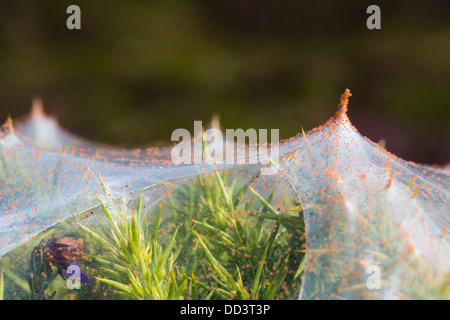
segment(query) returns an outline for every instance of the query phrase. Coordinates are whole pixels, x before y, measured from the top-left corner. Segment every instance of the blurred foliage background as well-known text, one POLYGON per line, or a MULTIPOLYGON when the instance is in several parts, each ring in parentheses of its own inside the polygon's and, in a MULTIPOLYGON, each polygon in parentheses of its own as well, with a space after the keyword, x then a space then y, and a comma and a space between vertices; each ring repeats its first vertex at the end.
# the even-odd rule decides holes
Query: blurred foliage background
POLYGON ((306 131, 324 122, 335 112, 340 94, 348 87, 353 92, 348 115, 360 132, 375 141, 386 139, 387 149, 406 159, 424 163, 450 163, 450 1, 442 0, 416 1, 364 1, 222 0, 216 1, 194 0, 112 1, 0 0, 0 118, 5 120, 9 113, 14 119, 29 112, 31 100, 36 95, 42 97, 46 111, 57 117, 62 126, 79 135, 94 140, 127 146, 144 146, 157 142, 168 143, 173 129, 181 128, 193 129, 193 120, 209 122, 213 114, 219 114, 223 128, 278 128, 284 140, 299 132, 302 125, 306 131), (80 5, 82 30, 66 29, 66 8, 71 4, 80 5), (382 30, 366 29, 367 8, 372 3, 381 7, 382 30))

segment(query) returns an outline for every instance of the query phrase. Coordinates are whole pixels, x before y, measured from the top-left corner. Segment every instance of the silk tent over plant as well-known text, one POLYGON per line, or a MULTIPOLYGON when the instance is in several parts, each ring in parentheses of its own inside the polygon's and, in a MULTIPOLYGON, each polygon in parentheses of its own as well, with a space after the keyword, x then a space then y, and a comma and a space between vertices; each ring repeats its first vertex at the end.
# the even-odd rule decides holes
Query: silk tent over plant
POLYGON ((280 158, 276 175, 262 178, 258 174, 261 168, 253 164, 230 164, 174 165, 170 160, 170 147, 160 148, 124 150, 86 141, 61 129, 53 119, 45 115, 36 100, 32 115, 14 127, 9 120, 0 130, 0 256, 4 255, 51 227, 67 219, 100 208, 97 194, 102 188, 101 176, 111 196, 110 206, 121 204, 128 205, 136 201, 142 191, 151 207, 197 176, 217 171, 226 172, 237 180, 243 176, 252 177, 252 187, 264 194, 278 184, 287 184, 286 193, 292 194, 301 204, 306 226, 306 260, 299 299, 372 298, 406 298, 414 294, 429 297, 449 274, 450 218, 450 169, 419 165, 399 158, 361 135, 351 123, 347 115, 348 100, 351 95, 348 89, 342 95, 336 114, 319 127, 281 142, 279 146, 280 158), (381 287, 374 290, 366 286, 373 266, 381 270, 381 287))

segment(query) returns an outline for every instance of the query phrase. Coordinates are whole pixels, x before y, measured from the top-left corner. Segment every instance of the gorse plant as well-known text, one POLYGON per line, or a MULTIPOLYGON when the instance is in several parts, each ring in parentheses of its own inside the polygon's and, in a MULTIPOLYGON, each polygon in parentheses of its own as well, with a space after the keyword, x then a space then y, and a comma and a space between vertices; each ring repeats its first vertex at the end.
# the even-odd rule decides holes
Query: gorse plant
POLYGON ((107 187, 101 178, 106 202, 99 199, 102 210, 108 222, 108 227, 94 230, 80 224, 85 233, 101 247, 103 253, 92 257, 101 267, 96 273, 97 280, 111 287, 114 292, 130 299, 270 299, 293 298, 298 292, 299 286, 295 282, 304 265, 303 241, 299 236, 304 229, 301 210, 297 207, 291 208, 297 215, 280 213, 270 204, 274 191, 266 200, 257 192, 248 186, 226 185, 227 175, 215 172, 210 176, 205 176, 178 188, 162 203, 158 205, 156 214, 151 218, 151 210, 143 206, 143 194, 139 197, 136 208, 130 210, 124 205, 114 203, 109 195, 107 187), (261 203, 263 210, 255 209, 250 201, 244 201, 244 194, 255 196, 261 203), (161 235, 163 221, 172 227, 171 234, 161 235), (170 211, 163 218, 163 205, 170 211), (299 234, 288 234, 289 230, 299 234))
MULTIPOLYGON (((284 194, 281 199, 287 206, 281 211, 273 207, 277 184, 282 184, 274 178, 269 185, 273 185, 272 191, 266 189, 264 197, 250 185, 260 182, 259 171, 255 166, 253 175, 241 180, 241 172, 237 168, 224 173, 219 170, 203 174, 179 187, 166 198, 171 215, 170 219, 173 224, 181 225, 179 231, 185 241, 195 242, 201 250, 200 254, 197 250, 186 250, 180 254, 188 266, 192 266, 196 287, 204 290, 203 294, 214 298, 221 299, 283 299, 296 297, 300 286, 298 277, 304 266, 305 247, 303 212, 301 207, 284 194)), ((207 155, 206 139, 203 139, 204 149, 207 155)), ((193 298, 200 298, 202 294, 196 294, 193 298)))
MULTIPOLYGON (((182 299, 186 286, 188 277, 180 273, 175 267, 175 262, 178 254, 173 250, 177 235, 176 229, 164 248, 158 241, 158 231, 161 221, 161 207, 158 211, 154 221, 152 230, 150 234, 142 221, 142 194, 140 195, 136 209, 132 211, 131 221, 127 216, 124 207, 120 207, 120 213, 112 213, 100 199, 102 209, 111 226, 110 232, 104 232, 100 234, 80 224, 84 231, 94 240, 111 253, 106 256, 99 255, 94 259, 102 266, 97 279, 115 289, 117 293, 127 298, 136 299, 182 299)), ((109 197, 105 184, 102 179, 105 195, 109 197)))
MULTIPOLYGON (((205 290, 212 298, 241 299, 250 299, 263 298, 267 299, 294 298, 298 292, 297 279, 304 266, 304 227, 301 206, 292 206, 281 213, 271 205, 275 190, 270 193, 266 200, 253 188, 249 186, 251 182, 238 185, 235 179, 217 171, 210 175, 204 175, 196 181, 191 181, 183 187, 176 190, 177 197, 170 195, 168 200, 171 213, 171 221, 181 225, 180 232, 185 238, 196 243, 201 249, 203 256, 196 250, 190 250, 182 253, 187 264, 193 267, 197 287, 205 290), (262 209, 256 208, 254 200, 261 202, 262 209), (230 188, 226 185, 231 180, 230 188), (287 288, 287 282, 291 287, 287 288)), ((196 294, 193 298, 198 298, 202 295, 196 294)))
POLYGON ((302 228, 300 216, 291 216, 280 213, 269 204, 275 192, 270 193, 267 201, 260 201, 264 208, 260 211, 251 208, 252 201, 234 201, 238 198, 245 199, 244 194, 251 192, 260 200, 264 199, 252 188, 247 186, 241 187, 234 185, 228 188, 220 175, 216 172, 212 177, 204 177, 203 185, 213 184, 206 193, 209 198, 205 203, 215 203, 214 209, 207 205, 198 211, 193 211, 190 220, 193 224, 195 229, 195 239, 204 253, 203 270, 198 273, 204 279, 198 279, 199 286, 208 290, 213 290, 217 298, 240 299, 272 299, 294 297, 296 290, 283 294, 280 290, 285 278, 289 275, 289 283, 294 284, 293 269, 300 267, 302 254, 301 249, 302 242, 299 236, 302 228), (295 235, 287 232, 295 226, 295 235), (226 195, 233 195, 230 202, 226 200, 226 195))
POLYGON ((298 277, 304 266, 304 234, 303 212, 300 206, 287 200, 285 208, 281 211, 272 205, 276 196, 275 188, 264 196, 250 186, 259 180, 256 176, 240 183, 236 172, 227 173, 216 170, 210 174, 201 175, 174 189, 158 205, 147 208, 143 194, 139 198, 135 207, 130 208, 124 203, 114 202, 102 178, 100 178, 104 196, 98 198, 104 218, 97 220, 93 228, 80 222, 90 214, 62 221, 57 227, 48 229, 26 245, 29 249, 18 249, 8 254, 3 266, 7 268, 5 275, 14 284, 7 293, 15 298, 37 300, 86 298, 94 295, 100 290, 97 296, 122 297, 128 299, 285 299, 297 297, 300 281, 298 277), (86 285, 80 290, 68 290, 66 281, 55 281, 59 272, 63 280, 67 280, 71 274, 66 270, 70 266, 78 266, 74 259, 84 259, 82 264, 89 276, 81 271, 81 282, 86 285), (80 225, 82 232, 76 232, 74 225, 80 225), (98 280, 89 284, 90 276, 98 280))

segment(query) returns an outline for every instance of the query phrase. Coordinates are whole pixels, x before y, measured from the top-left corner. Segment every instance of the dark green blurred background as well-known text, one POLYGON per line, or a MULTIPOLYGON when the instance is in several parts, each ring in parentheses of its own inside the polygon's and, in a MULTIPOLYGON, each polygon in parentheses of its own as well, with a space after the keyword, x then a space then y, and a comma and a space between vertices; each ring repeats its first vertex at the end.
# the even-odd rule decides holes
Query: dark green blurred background
POLYGON ((279 128, 281 138, 288 138, 300 131, 301 126, 308 130, 324 122, 335 112, 340 94, 348 87, 352 90, 349 117, 360 132, 375 141, 385 138, 387 149, 406 159, 420 162, 444 164, 450 162, 450 1, 282 1, 278 0, 162 1, 40 1, 0 0, 0 118, 5 120, 8 114, 17 117, 29 112, 32 96, 42 96, 46 111, 57 117, 62 126, 83 137, 108 143, 132 146, 145 146, 152 142, 169 142, 172 130, 182 127, 192 131, 194 119, 209 122, 213 114, 219 114, 224 128, 279 128), (82 30, 67 30, 66 25, 66 7, 71 4, 79 4, 82 14, 82 30), (370 31, 366 27, 366 7, 374 3, 381 7, 382 29, 370 31))

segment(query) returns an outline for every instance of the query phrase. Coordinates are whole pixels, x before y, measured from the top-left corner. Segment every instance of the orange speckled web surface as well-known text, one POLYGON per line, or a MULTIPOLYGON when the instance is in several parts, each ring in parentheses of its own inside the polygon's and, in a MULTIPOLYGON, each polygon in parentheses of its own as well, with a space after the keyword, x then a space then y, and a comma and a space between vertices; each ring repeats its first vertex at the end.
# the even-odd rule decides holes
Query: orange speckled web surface
MULTIPOLYGON (((280 160, 278 172, 274 177, 257 178, 256 187, 264 193, 282 180, 289 186, 288 191, 299 200, 304 211, 307 241, 306 264, 299 299, 368 298, 408 298, 408 291, 415 286, 425 288, 425 295, 433 290, 440 280, 449 278, 450 216, 450 169, 424 166, 400 159, 361 135, 351 123, 347 115, 348 99, 351 95, 348 88, 342 96, 337 113, 321 126, 280 143, 280 160), (374 265, 382 269, 382 289, 375 291, 360 287, 370 275, 367 270, 374 265)), ((8 122, 0 130, 0 257, 47 229, 70 217, 83 214, 100 206, 95 192, 101 189, 99 172, 115 200, 127 204, 135 200, 142 191, 150 203, 156 203, 177 187, 191 178, 217 169, 233 173, 238 166, 240 175, 256 175, 255 165, 172 165, 170 158, 170 148, 124 150, 108 147, 80 139, 62 130, 54 120, 44 114, 38 102, 34 102, 33 114, 14 128, 8 122)))

